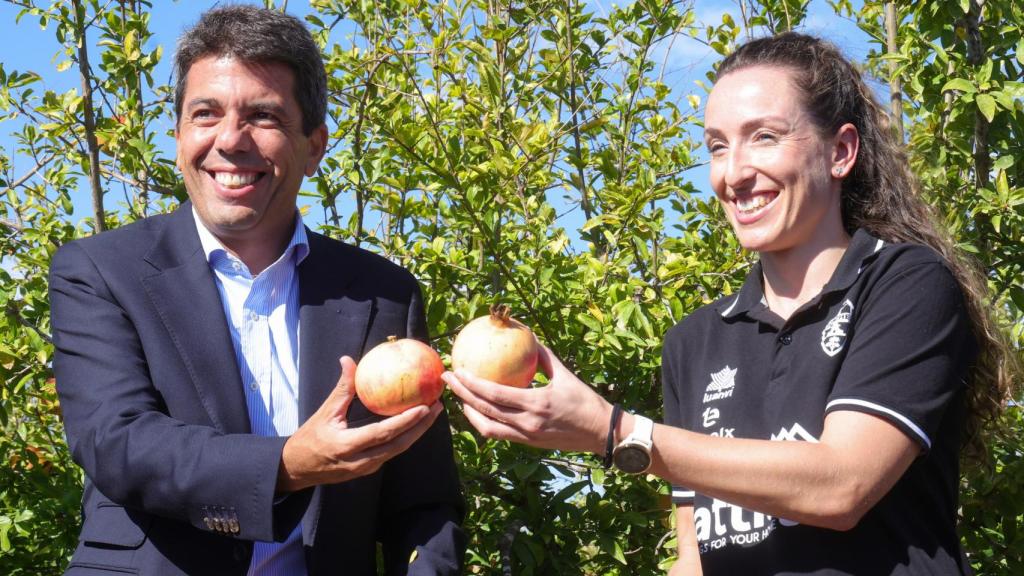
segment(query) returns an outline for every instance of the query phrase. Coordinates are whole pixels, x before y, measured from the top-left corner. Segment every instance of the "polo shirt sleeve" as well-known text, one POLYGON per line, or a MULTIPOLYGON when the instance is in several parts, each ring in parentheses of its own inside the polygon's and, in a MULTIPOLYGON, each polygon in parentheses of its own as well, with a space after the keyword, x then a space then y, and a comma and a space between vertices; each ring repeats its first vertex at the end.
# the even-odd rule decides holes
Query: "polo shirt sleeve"
MULTIPOLYGON (((690 423, 685 421, 681 398, 684 391, 683 387, 685 383, 680 380, 678 367, 674 365, 683 359, 683 346, 677 330, 673 330, 666 336, 662 352, 662 374, 664 421, 666 425, 680 428, 689 429, 690 423)), ((671 496, 672 502, 677 505, 692 505, 695 497, 694 491, 686 487, 673 484, 671 496)))
POLYGON ((928 450, 951 400, 964 383, 968 368, 973 361, 976 347, 962 293, 953 275, 940 261, 916 262, 898 270, 892 270, 880 279, 860 305, 861 310, 854 310, 854 328, 848 351, 826 406, 826 414, 838 410, 849 410, 867 413, 886 419, 928 450))

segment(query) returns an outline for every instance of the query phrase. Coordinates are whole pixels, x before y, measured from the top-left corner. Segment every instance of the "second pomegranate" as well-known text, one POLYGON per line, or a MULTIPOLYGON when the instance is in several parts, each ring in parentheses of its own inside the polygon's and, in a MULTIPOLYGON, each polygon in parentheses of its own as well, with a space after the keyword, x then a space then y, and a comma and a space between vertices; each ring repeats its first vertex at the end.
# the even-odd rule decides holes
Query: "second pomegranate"
POLYGON ((476 376, 506 385, 522 388, 529 387, 537 370, 539 345, 532 331, 523 324, 510 316, 508 306, 496 305, 491 307, 489 315, 477 318, 468 323, 458 334, 453 345, 451 356, 453 369, 464 369, 476 376))

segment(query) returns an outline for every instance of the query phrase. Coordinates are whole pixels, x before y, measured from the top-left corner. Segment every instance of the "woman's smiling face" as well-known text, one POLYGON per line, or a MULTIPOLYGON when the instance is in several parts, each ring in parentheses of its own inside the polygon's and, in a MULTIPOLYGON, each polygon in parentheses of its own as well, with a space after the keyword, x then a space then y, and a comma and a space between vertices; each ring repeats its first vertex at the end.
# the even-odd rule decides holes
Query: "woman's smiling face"
POLYGON ((802 94, 794 85, 792 73, 783 67, 753 66, 728 73, 717 81, 708 99, 705 111, 705 141, 711 157, 710 181, 742 247, 763 253, 783 251, 831 237, 842 231, 840 190, 841 178, 853 163, 845 157, 844 138, 824 138, 805 107, 802 94))

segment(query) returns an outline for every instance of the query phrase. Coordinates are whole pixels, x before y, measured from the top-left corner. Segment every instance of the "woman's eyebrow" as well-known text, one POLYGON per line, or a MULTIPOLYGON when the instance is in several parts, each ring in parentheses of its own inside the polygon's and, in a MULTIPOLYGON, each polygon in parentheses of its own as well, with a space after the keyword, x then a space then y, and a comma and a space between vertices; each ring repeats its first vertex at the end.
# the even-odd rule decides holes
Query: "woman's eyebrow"
MULTIPOLYGON (((759 116, 745 120, 738 127, 743 134, 749 132, 756 128, 766 124, 790 127, 795 123, 791 118, 777 115, 767 115, 763 116, 759 116)), ((704 138, 721 136, 723 131, 713 126, 705 126, 704 138)))

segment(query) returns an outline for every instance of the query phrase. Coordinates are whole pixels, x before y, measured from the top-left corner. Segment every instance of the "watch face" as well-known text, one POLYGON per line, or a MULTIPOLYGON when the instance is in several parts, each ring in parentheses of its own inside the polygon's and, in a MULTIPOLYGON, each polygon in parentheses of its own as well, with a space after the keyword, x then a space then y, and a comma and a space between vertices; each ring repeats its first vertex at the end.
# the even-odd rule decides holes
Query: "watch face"
POLYGON ((613 457, 614 465, 621 471, 634 474, 646 471, 650 464, 650 454, 645 450, 639 447, 627 445, 619 447, 620 448, 614 452, 613 457))

